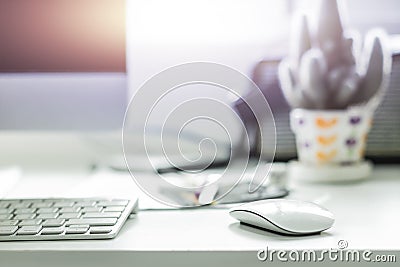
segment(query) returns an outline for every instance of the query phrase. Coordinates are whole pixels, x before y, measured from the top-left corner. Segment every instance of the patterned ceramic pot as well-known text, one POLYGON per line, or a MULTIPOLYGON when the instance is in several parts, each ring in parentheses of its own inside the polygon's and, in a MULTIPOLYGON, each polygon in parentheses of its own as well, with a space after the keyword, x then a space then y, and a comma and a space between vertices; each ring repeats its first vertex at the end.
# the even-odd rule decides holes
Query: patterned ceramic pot
POLYGON ((362 161, 366 145, 367 135, 372 125, 373 111, 365 107, 359 107, 346 110, 316 110, 296 109, 291 111, 290 118, 291 129, 295 133, 298 157, 300 162, 316 164, 343 163, 352 163, 362 161))

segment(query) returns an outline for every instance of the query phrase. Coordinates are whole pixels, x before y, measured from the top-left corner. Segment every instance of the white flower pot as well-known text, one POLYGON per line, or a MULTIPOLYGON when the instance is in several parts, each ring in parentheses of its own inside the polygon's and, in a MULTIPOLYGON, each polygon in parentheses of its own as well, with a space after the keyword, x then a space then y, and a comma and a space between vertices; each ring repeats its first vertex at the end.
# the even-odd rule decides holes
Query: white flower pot
POLYGON ((371 127, 373 116, 373 111, 366 106, 343 110, 316 110, 296 109, 291 111, 290 116, 290 120, 291 128, 295 135, 299 162, 314 165, 339 164, 358 163, 363 160, 366 145, 367 135, 371 127))

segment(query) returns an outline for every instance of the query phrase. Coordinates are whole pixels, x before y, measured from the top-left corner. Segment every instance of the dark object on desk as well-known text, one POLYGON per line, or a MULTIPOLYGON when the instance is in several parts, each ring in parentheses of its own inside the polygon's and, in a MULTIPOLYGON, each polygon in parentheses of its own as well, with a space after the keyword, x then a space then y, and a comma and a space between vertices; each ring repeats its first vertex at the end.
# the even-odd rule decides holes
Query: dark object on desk
MULTIPOLYGON (((195 189, 193 192, 194 197, 187 197, 187 194, 181 194, 180 190, 172 191, 168 188, 161 188, 162 192, 166 195, 178 205, 185 207, 197 207, 212 203, 218 206, 223 206, 226 204, 230 204, 250 202, 259 200, 281 198, 285 197, 290 193, 287 188, 286 163, 279 163, 275 162, 272 166, 267 178, 263 185, 259 187, 255 192, 249 192, 250 182, 247 177, 246 181, 242 181, 235 185, 231 184, 218 184, 215 192, 210 191, 211 187, 206 190, 196 191, 195 189), (207 196, 203 200, 208 199, 205 201, 200 200, 204 192, 207 196), (196 198, 198 202, 194 203, 196 198)), ((250 164, 251 165, 258 161, 251 161, 250 164)), ((251 175, 250 171, 247 175, 251 175)), ((185 179, 182 176, 181 179, 185 179)))
POLYGON ((266 199, 273 199, 285 197, 289 194, 289 191, 285 188, 274 185, 273 184, 265 186, 261 186, 258 190, 253 193, 248 193, 249 184, 239 184, 234 188, 225 196, 217 203, 220 204, 229 204, 249 202, 266 199))
MULTIPOLYGON (((201 165, 185 165, 187 166, 183 166, 179 167, 173 166, 165 168, 159 168, 157 169, 157 173, 161 174, 168 173, 183 172, 187 171, 194 170, 202 169, 204 167, 201 165)), ((207 169, 218 168, 227 166, 228 162, 228 160, 214 160, 207 168, 207 169)))

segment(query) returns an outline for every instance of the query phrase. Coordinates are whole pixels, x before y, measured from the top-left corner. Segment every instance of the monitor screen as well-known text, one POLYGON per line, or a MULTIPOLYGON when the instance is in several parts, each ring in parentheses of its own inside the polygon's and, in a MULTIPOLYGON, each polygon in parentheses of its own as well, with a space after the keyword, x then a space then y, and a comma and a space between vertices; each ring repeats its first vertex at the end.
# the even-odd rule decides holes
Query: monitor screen
POLYGON ((0 129, 11 130, 102 130, 121 127, 127 101, 125 51, 125 0, 0 0, 0 129))
POLYGON ((125 0, 0 0, 0 72, 116 72, 125 72, 125 0))

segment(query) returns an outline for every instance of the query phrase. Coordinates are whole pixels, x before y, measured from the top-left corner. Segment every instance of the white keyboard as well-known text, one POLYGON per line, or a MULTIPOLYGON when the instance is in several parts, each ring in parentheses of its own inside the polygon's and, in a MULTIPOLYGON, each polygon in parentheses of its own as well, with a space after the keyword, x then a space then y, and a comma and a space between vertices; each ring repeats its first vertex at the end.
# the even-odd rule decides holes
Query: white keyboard
POLYGON ((106 199, 78 198, 80 199, 65 198, 61 199, 12 199, 0 200, 0 241, 35 240, 55 240, 78 239, 108 239, 116 236, 131 213, 134 212, 137 206, 137 200, 117 199, 110 200, 106 199))

